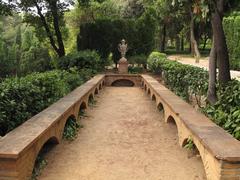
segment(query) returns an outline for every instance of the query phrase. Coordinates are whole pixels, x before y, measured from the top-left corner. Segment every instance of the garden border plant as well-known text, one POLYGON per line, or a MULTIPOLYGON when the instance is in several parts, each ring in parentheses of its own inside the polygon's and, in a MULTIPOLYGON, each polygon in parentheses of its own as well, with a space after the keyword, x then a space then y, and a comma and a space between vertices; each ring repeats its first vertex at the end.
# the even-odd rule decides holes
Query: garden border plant
POLYGON ((198 102, 202 112, 204 113, 218 125, 234 136, 236 139, 240 140, 240 82, 235 80, 231 81, 228 85, 224 86, 217 85, 217 89, 218 99, 217 103, 214 105, 207 104, 203 106, 201 102, 201 97, 207 97, 208 79, 208 72, 202 68, 196 67, 189 65, 182 64, 176 61, 172 61, 168 60, 166 55, 158 52, 152 52, 148 58, 148 69, 152 72, 156 74, 160 74, 166 86, 171 90, 177 95, 181 97, 185 100, 189 102, 191 96, 194 96, 198 102))
POLYGON ((18 77, 5 79, 4 81, 0 83, 0 136, 3 136, 7 133, 15 128, 20 125, 31 117, 40 112, 44 109, 49 106, 74 89, 85 82, 89 79, 94 75, 92 71, 87 69, 79 71, 75 69, 70 69, 69 71, 61 70, 56 70, 43 73, 35 73, 19 78, 18 77))

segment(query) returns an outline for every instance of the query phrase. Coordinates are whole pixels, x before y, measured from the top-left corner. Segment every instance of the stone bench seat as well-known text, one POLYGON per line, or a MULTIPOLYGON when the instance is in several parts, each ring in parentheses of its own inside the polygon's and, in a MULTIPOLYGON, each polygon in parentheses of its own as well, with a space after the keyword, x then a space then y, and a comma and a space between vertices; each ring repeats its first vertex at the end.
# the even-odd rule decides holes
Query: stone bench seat
POLYGON ((172 122, 176 123, 178 131, 179 143, 182 146, 184 146, 189 138, 192 139, 197 148, 198 149, 202 159, 207 177, 209 179, 240 179, 240 142, 234 138, 228 133, 214 123, 203 114, 197 111, 190 105, 183 100, 165 87, 152 77, 148 75, 142 75, 143 79, 143 85, 146 91, 150 94, 152 99, 154 95, 158 106, 160 103, 164 110, 164 116, 165 122, 172 122))
POLYGON ((87 107, 89 96, 94 96, 95 92, 98 92, 102 86, 104 81, 104 75, 98 75, 93 78, 67 95, 27 121, 20 126, 10 132, 0 139, 0 180, 9 179, 17 179, 22 180, 29 179, 31 176, 36 157, 43 146, 49 139, 55 141, 55 143, 59 143, 61 140, 65 124, 68 118, 73 116, 77 119, 80 107, 84 103, 85 108, 87 107))

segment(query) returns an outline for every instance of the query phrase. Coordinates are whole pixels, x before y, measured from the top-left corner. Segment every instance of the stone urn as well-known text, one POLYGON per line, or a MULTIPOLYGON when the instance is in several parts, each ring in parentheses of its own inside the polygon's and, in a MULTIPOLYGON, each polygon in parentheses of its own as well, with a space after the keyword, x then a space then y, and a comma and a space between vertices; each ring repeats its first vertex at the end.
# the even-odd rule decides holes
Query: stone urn
POLYGON ((127 74, 128 72, 128 62, 126 58, 125 57, 126 53, 128 49, 128 46, 125 40, 123 39, 121 42, 120 44, 119 42, 118 49, 121 54, 121 58, 118 63, 118 73, 121 74, 127 74))

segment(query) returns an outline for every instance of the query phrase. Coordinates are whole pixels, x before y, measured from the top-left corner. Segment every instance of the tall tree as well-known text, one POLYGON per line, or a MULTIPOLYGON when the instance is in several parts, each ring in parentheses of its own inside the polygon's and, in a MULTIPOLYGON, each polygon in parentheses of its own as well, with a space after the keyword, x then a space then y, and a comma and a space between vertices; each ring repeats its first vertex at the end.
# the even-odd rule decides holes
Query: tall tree
POLYGON ((18 1, 16 0, 16 4, 21 10, 26 12, 27 14, 25 21, 31 24, 37 26, 39 29, 42 25, 44 27, 45 33, 50 42, 50 43, 52 47, 59 57, 61 57, 65 55, 65 51, 62 32, 61 31, 61 27, 65 25, 63 17, 64 13, 73 2, 72 0, 63 1, 57 0, 24 0, 18 1))

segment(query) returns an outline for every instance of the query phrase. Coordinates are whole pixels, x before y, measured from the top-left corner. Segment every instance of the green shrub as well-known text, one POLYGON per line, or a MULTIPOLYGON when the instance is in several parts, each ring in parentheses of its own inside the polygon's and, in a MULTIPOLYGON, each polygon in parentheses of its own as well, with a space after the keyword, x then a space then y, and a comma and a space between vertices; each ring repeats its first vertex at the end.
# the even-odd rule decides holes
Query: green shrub
POLYGON ((21 124, 53 103, 90 78, 90 71, 77 73, 77 71, 72 68, 69 72, 57 70, 43 73, 34 73, 25 77, 19 78, 8 78, 0 83, 0 135, 2 136, 13 129, 21 124))
POLYGON ((66 70, 70 68, 75 67, 79 70, 83 69, 87 69, 100 70, 102 67, 103 69, 103 64, 101 62, 100 57, 96 51, 85 50, 83 51, 82 51, 71 53, 63 57, 58 60, 58 66, 60 69, 64 69, 66 70))
POLYGON ((128 72, 131 74, 140 74, 144 72, 144 68, 142 67, 138 67, 140 66, 135 67, 129 66, 128 68, 128 72))
POLYGON ((63 138, 67 140, 74 140, 76 138, 79 127, 80 129, 80 125, 79 123, 75 118, 71 117, 67 120, 65 127, 64 126, 63 138))
POLYGON ((218 99, 217 103, 213 106, 209 105, 206 106, 203 110, 215 123, 222 127, 231 134, 237 139, 240 140, 240 105, 239 107, 240 101, 240 82, 236 80, 230 82, 227 86, 223 87, 218 87, 218 99))
POLYGON ((224 18, 223 23, 223 25, 225 33, 227 43, 230 59, 230 63, 231 69, 233 69, 240 70, 240 50, 239 52, 240 46, 240 15, 238 14, 235 15, 233 14, 234 15, 224 18))
POLYGON ((161 63, 167 60, 167 58, 166 54, 158 52, 152 52, 149 56, 147 60, 147 64, 149 69, 155 73, 157 74, 162 72, 161 67, 159 63, 161 63))
POLYGON ((128 58, 129 63, 134 65, 137 64, 138 66, 143 65, 145 68, 147 63, 147 59, 146 55, 142 54, 141 54, 139 55, 132 56, 128 58))
POLYGON ((189 96, 191 92, 191 94, 195 94, 199 96, 205 95, 207 91, 207 87, 208 75, 207 71, 204 70, 200 68, 191 66, 189 65, 184 65, 178 62, 174 61, 167 60, 167 59, 166 55, 158 52, 154 52, 152 53, 151 53, 148 59, 148 68, 153 72, 157 74, 162 74, 166 85, 173 91, 184 99, 189 101, 189 96))

